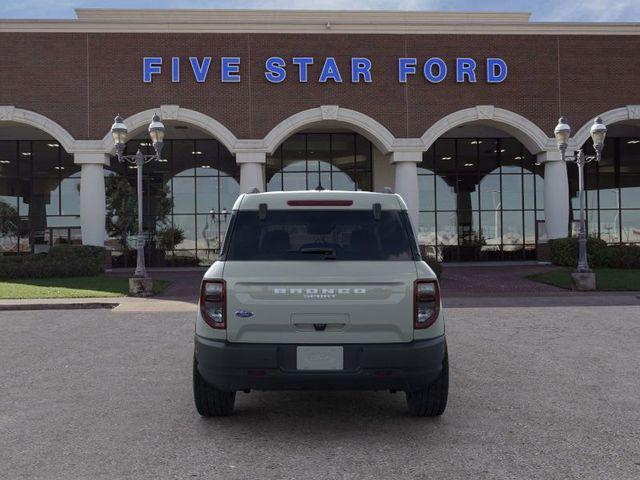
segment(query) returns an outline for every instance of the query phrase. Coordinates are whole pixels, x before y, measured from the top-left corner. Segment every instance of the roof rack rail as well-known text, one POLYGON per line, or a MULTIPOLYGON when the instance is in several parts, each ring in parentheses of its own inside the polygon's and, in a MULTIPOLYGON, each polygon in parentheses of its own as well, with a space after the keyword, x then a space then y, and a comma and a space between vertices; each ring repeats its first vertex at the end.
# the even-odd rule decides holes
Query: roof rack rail
POLYGON ((256 187, 255 187, 250 191, 246 193, 251 194, 261 193, 259 189, 256 187))
POLYGON ((391 194, 393 194, 394 193, 392 189, 390 187, 386 186, 385 188, 384 186, 382 193, 391 194))

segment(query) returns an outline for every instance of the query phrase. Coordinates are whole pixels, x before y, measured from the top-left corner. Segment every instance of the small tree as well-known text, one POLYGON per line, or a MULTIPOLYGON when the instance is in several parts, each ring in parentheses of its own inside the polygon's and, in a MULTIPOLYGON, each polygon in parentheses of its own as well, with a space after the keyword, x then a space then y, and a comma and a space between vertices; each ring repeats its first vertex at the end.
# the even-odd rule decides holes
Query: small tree
POLYGON ((15 238, 16 244, 19 240, 20 234, 20 217, 17 209, 11 205, 3 201, 0 201, 0 237, 4 237, 15 238))
POLYGON ((178 227, 166 227, 158 232, 157 237, 157 247, 166 252, 174 250, 175 246, 183 242, 185 238, 184 234, 184 230, 178 227))
MULTIPOLYGON (((137 193, 126 177, 120 176, 107 177, 105 186, 106 190, 107 210, 106 228, 110 235, 118 239, 123 251, 129 250, 127 239, 131 235, 137 234, 137 193)), ((173 201, 165 184, 159 188, 155 188, 150 192, 152 209, 150 219, 151 225, 149 229, 151 239, 155 234, 155 226, 159 223, 165 223, 173 207, 173 201)))

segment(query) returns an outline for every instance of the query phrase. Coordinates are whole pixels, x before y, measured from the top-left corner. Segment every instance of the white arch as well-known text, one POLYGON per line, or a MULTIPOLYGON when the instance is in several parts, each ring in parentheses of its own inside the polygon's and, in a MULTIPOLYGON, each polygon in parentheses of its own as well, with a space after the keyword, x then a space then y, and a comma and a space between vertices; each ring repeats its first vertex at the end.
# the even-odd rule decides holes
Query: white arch
POLYGON ((482 105, 457 111, 450 114, 437 121, 422 135, 421 139, 427 149, 441 136, 453 128, 472 122, 479 122, 495 126, 510 134, 521 142, 531 153, 535 154, 555 147, 554 140, 550 138, 534 123, 522 116, 511 111, 489 105, 482 105))
POLYGON ((39 129, 52 136, 67 152, 72 153, 75 140, 69 132, 53 120, 38 113, 13 106, 0 106, 0 122, 15 122, 31 126, 39 129))
MULTIPOLYGON (((155 109, 149 109, 135 114, 125 119, 124 122, 130 132, 150 124, 153 114, 158 113, 163 121, 177 121, 189 124, 198 128, 210 134, 224 145, 231 153, 235 153, 237 138, 231 131, 218 121, 202 113, 175 105, 163 105, 155 109)), ((104 153, 113 154, 115 150, 110 132, 107 132, 102 141, 104 153)))
POLYGON ((263 142, 268 153, 273 153, 282 142, 295 133, 310 125, 321 122, 342 124, 366 137, 385 155, 393 150, 395 138, 388 129, 372 118, 362 113, 335 105, 324 105, 319 107, 302 111, 285 119, 278 124, 264 137, 263 142))
MULTIPOLYGON (((640 120, 640 105, 627 105, 627 106, 614 109, 605 112, 599 115, 602 119, 604 124, 608 126, 615 123, 630 120, 640 120)), ((574 143, 574 149, 580 149, 590 137, 590 130, 595 117, 584 124, 575 134, 572 139, 574 143)))

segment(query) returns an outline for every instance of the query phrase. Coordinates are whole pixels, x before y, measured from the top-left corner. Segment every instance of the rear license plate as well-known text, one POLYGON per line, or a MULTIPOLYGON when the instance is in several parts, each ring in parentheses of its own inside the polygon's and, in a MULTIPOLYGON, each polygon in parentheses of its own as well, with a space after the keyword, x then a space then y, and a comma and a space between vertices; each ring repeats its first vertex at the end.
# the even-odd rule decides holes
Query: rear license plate
POLYGON ((343 347, 339 346, 299 346, 297 349, 297 370, 342 370, 344 361, 343 347))

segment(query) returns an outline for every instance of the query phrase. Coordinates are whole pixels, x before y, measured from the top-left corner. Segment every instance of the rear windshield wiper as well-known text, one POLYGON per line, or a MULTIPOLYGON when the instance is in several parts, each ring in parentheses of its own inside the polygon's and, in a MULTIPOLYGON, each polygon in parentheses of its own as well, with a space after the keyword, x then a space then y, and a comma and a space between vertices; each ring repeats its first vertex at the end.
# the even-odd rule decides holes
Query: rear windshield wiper
POLYGON ((298 250, 291 250, 288 252, 292 253, 315 254, 324 254, 326 259, 336 259, 335 249, 327 247, 309 247, 307 248, 302 248, 298 250))

